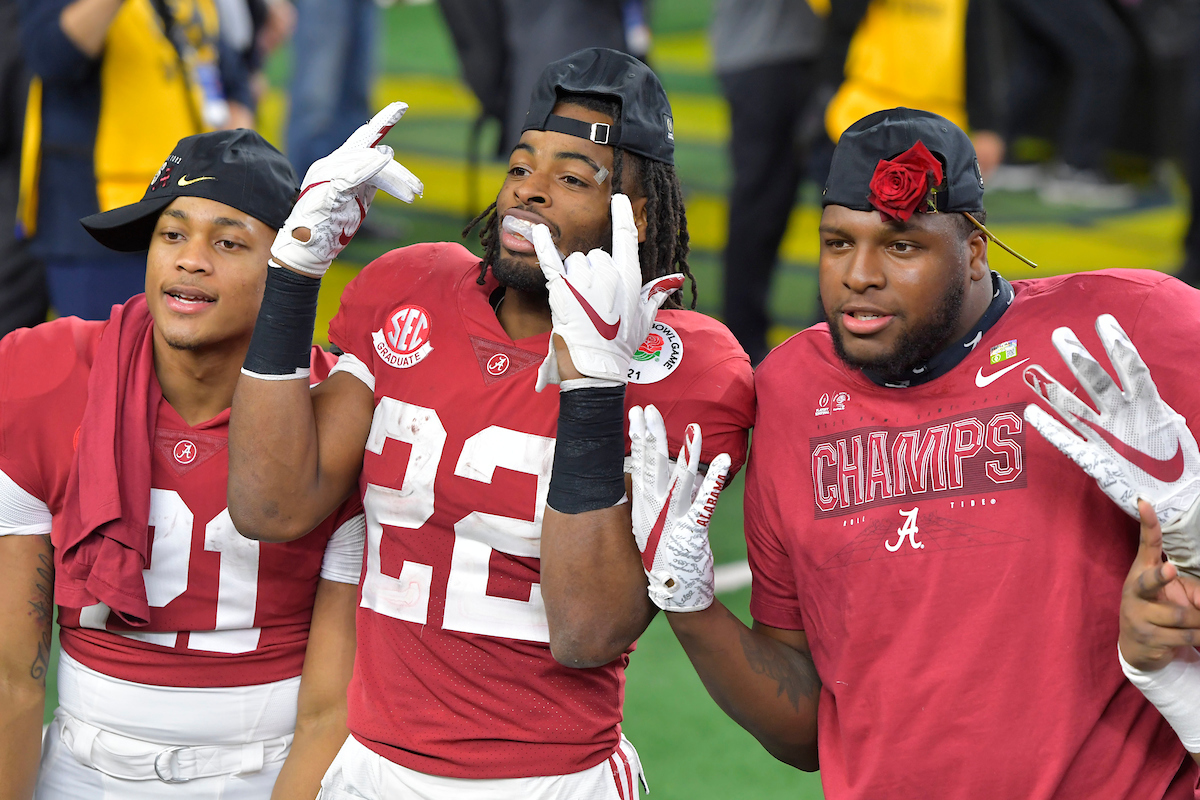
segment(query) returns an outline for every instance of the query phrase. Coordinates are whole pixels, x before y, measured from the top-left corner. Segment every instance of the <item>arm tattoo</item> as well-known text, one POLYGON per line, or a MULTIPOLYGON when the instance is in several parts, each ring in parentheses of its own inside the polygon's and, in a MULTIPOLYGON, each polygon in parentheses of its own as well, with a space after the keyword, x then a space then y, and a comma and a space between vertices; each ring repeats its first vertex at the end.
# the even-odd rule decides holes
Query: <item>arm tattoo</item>
MULTIPOLYGON (((31 609, 29 613, 41 629, 41 634, 38 642, 36 656, 30 668, 30 676, 44 687, 49 666, 53 626, 53 600, 54 568, 50 552, 38 553, 39 565, 36 570, 37 576, 35 594, 29 602, 31 609)), ((49 552, 48 536, 47 542, 49 552)))
POLYGON ((776 681, 778 685, 777 697, 785 694, 793 708, 798 712, 801 698, 815 699, 822 685, 810 655, 795 650, 779 642, 741 627, 740 633, 744 655, 753 671, 776 681))

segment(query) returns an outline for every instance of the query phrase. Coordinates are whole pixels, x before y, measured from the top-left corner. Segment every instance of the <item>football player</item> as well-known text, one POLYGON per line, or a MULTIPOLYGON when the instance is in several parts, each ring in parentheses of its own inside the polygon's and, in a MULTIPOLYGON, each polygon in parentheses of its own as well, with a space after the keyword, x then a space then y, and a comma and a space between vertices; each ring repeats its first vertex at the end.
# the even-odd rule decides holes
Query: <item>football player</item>
MULTIPOLYGON (((310 536, 292 543, 263 544, 240 537, 226 509, 229 407, 262 296, 270 244, 297 196, 296 176, 284 157, 251 130, 196 135, 181 140, 139 202, 85 218, 82 223, 100 243, 119 251, 147 250, 146 292, 115 308, 107 322, 64 318, 15 332, 0 341, 0 599, 8 620, 0 632, 0 797, 37 798, 269 798, 315 797, 322 772, 344 739, 344 693, 353 661, 353 614, 365 530, 361 509, 354 500, 315 522, 310 536), (57 603, 62 650, 57 673, 59 707, 47 734, 39 773, 38 759, 53 610, 57 603)), ((315 348, 308 354, 314 382, 329 372, 333 358, 315 348)))
MULTIPOLYGON (((1152 595, 1177 567, 1162 565, 1154 530, 1163 522, 1165 550, 1186 570, 1200 565, 1195 529, 1200 489, 1200 456, 1192 433, 1200 419, 1200 396, 1194 390, 1195 339, 1185 332, 1200 316, 1200 294, 1170 276, 1143 270, 1111 270, 1010 283, 988 267, 982 184, 970 139, 947 119, 922 111, 892 108, 864 117, 845 132, 832 159, 820 228, 820 287, 828 321, 802 332, 772 352, 756 373, 757 429, 747 471, 745 526, 753 576, 750 629, 717 602, 692 604, 678 598, 711 596, 711 571, 681 568, 705 561, 707 515, 719 486, 703 486, 694 505, 670 503, 665 486, 695 481, 685 468, 634 496, 634 518, 661 518, 658 537, 641 543, 658 570, 650 584, 674 589, 653 594, 715 701, 778 758, 805 770, 819 769, 826 798, 1192 798, 1198 770, 1166 722, 1123 675, 1113 644, 1148 670, 1165 665, 1180 645, 1193 643, 1182 630, 1156 653, 1140 648, 1116 615, 1128 572, 1133 585, 1157 563, 1166 572, 1144 578, 1152 595), (1075 379, 1060 385, 1035 365, 1055 363, 1062 355, 1075 379), (1138 495, 1152 500, 1143 507, 1143 551, 1130 572, 1138 547, 1138 495), (1076 432, 1030 400, 1027 382, 1076 432), (1102 343, 1121 387, 1093 357, 1102 343)), ((1198 627, 1196 610, 1173 618, 1161 610, 1140 615, 1161 628, 1198 627)), ((1198 659, 1188 645, 1174 670, 1157 682, 1160 688, 1198 659)), ((634 471, 663 472, 644 445, 634 471)), ((1189 746, 1196 747, 1196 692, 1191 690, 1189 746)))
POLYGON ((623 673, 633 643, 653 615, 623 493, 623 416, 627 404, 658 402, 675 442, 682 441, 686 421, 702 419, 714 443, 740 466, 754 412, 749 359, 723 325, 680 307, 678 291, 687 273, 687 228, 673 161, 673 124, 664 90, 646 65, 617 51, 590 48, 550 65, 543 71, 496 203, 481 214, 483 261, 455 243, 420 244, 388 253, 365 268, 344 293, 329 336, 344 353, 328 379, 309 394, 299 350, 311 334, 318 281, 340 246, 339 230, 361 216, 359 200, 396 182, 400 170, 370 148, 399 115, 388 110, 306 176, 304 194, 276 242, 264 305, 237 394, 231 440, 230 510, 241 531, 270 541, 296 538, 356 490, 364 498, 368 543, 357 620, 358 651, 349 696, 350 736, 322 783, 329 797, 634 798, 641 774, 636 752, 620 733, 623 673), (589 601, 599 589, 614 598, 602 607, 589 601))

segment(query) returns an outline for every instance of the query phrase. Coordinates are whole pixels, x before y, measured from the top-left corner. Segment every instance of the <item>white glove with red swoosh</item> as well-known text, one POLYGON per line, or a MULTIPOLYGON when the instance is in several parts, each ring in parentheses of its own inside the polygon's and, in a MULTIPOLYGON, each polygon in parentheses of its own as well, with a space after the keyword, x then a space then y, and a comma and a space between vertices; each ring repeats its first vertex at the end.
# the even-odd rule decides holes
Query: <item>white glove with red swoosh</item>
POLYGON ((632 472, 632 516, 634 533, 649 583, 648 593, 654 604, 665 611, 682 612, 703 610, 711 605, 715 593, 713 559, 708 537, 709 522, 730 467, 730 457, 723 453, 714 458, 697 492, 697 475, 702 443, 700 427, 694 423, 687 426, 684 442, 673 470, 669 459, 665 426, 662 416, 652 404, 644 408, 635 406, 629 410, 632 472))
POLYGON ((395 102, 388 105, 354 133, 334 152, 312 164, 305 176, 300 196, 283 227, 279 231, 271 250, 273 261, 319 279, 323 276, 334 259, 350 241, 362 222, 378 188, 409 204, 424 191, 421 181, 393 158, 393 148, 378 144, 409 107, 405 103, 395 102), (302 240, 293 235, 299 229, 308 229, 308 240, 302 240))
MULTIPOLYGON (((529 234, 547 282, 554 332, 566 342, 574 366, 583 375, 613 386, 626 384, 633 355, 648 335, 656 313, 672 292, 682 287, 684 276, 678 273, 660 277, 643 286, 638 253, 638 235, 630 200, 622 194, 614 194, 611 201, 613 239, 611 255, 598 248, 586 254, 574 253, 562 261, 546 225, 532 225, 529 234)), ((557 361, 552 338, 547 357, 539 370, 536 387, 539 392, 550 383, 559 383, 557 361)))
POLYGON ((1096 329, 1120 382, 1119 387, 1066 326, 1053 331, 1052 342, 1079 383, 1087 391, 1099 414, 1036 365, 1025 368, 1024 379, 1082 438, 1036 405, 1026 406, 1024 417, 1035 429, 1097 481, 1101 489, 1132 517, 1138 519, 1137 500, 1142 497, 1153 505, 1163 528, 1163 550, 1176 566, 1200 577, 1200 449, 1184 418, 1162 400, 1149 371, 1129 337, 1111 315, 1103 314, 1096 320, 1096 329))

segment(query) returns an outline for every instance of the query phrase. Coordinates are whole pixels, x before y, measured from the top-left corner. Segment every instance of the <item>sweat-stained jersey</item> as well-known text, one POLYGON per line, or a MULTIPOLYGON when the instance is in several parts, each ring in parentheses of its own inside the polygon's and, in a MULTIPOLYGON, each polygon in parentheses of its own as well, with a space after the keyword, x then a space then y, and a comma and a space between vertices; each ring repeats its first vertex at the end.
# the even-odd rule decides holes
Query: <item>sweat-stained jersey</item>
POLYGON ((765 626, 805 631, 821 681, 818 746, 826 798, 1025 798, 1192 798, 1197 769, 1163 718, 1124 677, 1117 661, 1118 613, 1123 582, 1137 551, 1139 528, 1086 474, 1027 425, 1021 412, 1037 398, 1021 379, 1024 368, 1038 363, 1070 390, 1087 397, 1050 342, 1055 327, 1069 326, 1103 366, 1112 371, 1093 325, 1100 313, 1114 314, 1144 357, 1163 397, 1198 430, 1200 401, 1195 375, 1200 293, 1167 276, 1149 271, 1114 270, 1013 283, 1016 299, 965 359, 947 374, 911 389, 881 388, 838 360, 824 323, 800 333, 775 350, 756 373, 757 425, 745 492, 746 533, 753 576, 751 615, 765 626))
MULTIPOLYGON (((551 472, 559 403, 556 387, 534 392, 536 372, 548 349, 549 333, 512 342, 488 301, 498 283, 477 284, 479 259, 457 244, 428 244, 396 250, 373 262, 347 287, 329 338, 347 354, 339 364, 373 388, 376 405, 360 483, 367 517, 367 556, 357 620, 358 649, 349 695, 349 728, 362 743, 387 759, 419 772, 461 778, 505 778, 574 773, 600 763, 617 749, 627 655, 599 669, 569 669, 553 660, 539 584, 540 529, 551 472)), ((654 403, 663 412, 675 449, 690 421, 703 425, 704 461, 728 451, 736 468, 744 461, 748 427, 753 423, 752 371, 746 355, 723 325, 692 311, 662 311, 632 365, 626 405, 654 403)))
MULTIPOLYGON (((76 660, 105 675, 142 684, 182 687, 252 686, 297 677, 301 671, 322 559, 332 533, 362 511, 356 501, 349 501, 309 535, 290 543, 262 543, 244 538, 235 530, 226 507, 228 410, 197 426, 189 426, 164 398, 158 406, 152 454, 150 521, 153 533, 148 569, 142 571, 152 614, 148 625, 133 631, 102 605, 82 609, 59 606, 62 649, 76 660)), ((26 492, 46 504, 53 515, 51 540, 57 547, 65 534, 64 495, 88 392, 88 380, 98 343, 108 321, 84 321, 71 316, 12 333, 0 341, 0 470, 26 492)), ((312 366, 314 382, 326 374, 334 358, 314 348, 312 366)))

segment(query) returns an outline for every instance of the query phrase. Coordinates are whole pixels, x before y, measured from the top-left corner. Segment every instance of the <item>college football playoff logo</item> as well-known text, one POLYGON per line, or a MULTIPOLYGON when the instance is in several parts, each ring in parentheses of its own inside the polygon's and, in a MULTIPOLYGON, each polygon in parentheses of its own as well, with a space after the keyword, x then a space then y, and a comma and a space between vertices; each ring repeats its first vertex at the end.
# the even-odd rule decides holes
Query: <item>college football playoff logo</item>
POLYGON ((398 368, 408 368, 425 359, 433 349, 430 342, 431 326, 429 316, 425 309, 414 305, 403 305, 394 310, 388 317, 384 327, 372 334, 375 349, 380 358, 390 366, 398 368))

